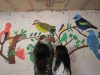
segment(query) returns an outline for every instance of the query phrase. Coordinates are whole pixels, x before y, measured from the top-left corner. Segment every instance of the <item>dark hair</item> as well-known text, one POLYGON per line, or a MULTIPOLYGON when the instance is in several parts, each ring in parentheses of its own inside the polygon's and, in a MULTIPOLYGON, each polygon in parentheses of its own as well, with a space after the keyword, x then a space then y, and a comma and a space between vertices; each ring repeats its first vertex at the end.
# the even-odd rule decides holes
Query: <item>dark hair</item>
POLYGON ((68 51, 66 47, 62 45, 58 45, 56 48, 56 61, 54 70, 56 71, 57 69, 60 65, 62 62, 64 64, 64 68, 67 69, 67 70, 70 74, 71 75, 71 66, 70 59, 68 53, 68 51))
POLYGON ((50 52, 49 48, 46 44, 40 43, 36 45, 34 49, 34 52, 33 52, 35 56, 35 64, 37 69, 39 73, 44 73, 46 69, 46 65, 48 64, 47 58, 50 56, 50 52))

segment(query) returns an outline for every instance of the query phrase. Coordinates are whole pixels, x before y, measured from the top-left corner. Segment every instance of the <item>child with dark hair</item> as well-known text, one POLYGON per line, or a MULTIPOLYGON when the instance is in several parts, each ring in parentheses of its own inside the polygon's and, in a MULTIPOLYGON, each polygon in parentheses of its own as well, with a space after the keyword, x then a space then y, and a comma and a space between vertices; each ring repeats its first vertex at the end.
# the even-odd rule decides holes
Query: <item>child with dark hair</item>
POLYGON ((54 66, 55 64, 54 69, 54 75, 71 75, 71 65, 69 55, 68 56, 68 51, 66 47, 62 45, 58 45, 56 48, 54 62, 55 63, 54 66))
POLYGON ((33 53, 35 57, 35 61, 34 65, 35 75, 52 75, 52 64, 53 56, 52 51, 54 50, 50 50, 49 46, 46 44, 40 42, 37 44, 36 45, 34 49, 33 53))

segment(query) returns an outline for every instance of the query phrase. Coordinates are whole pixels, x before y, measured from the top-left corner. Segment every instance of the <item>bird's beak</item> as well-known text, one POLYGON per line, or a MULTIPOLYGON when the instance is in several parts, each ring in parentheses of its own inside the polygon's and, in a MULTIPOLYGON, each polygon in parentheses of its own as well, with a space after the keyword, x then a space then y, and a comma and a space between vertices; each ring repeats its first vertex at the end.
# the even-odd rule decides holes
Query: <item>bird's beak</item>
POLYGON ((35 23, 31 24, 34 25, 35 25, 35 23))

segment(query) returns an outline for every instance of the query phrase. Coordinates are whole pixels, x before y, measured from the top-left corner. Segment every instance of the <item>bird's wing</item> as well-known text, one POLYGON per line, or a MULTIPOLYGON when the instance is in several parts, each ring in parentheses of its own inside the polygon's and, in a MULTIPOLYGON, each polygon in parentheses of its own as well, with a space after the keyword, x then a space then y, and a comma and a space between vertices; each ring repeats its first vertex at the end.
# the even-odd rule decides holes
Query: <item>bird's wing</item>
POLYGON ((95 47, 98 48, 99 48, 99 44, 100 46, 99 41, 97 38, 98 37, 94 38, 97 40, 93 41, 96 43, 95 47))
POLYGON ((92 51, 93 50, 100 48, 99 47, 99 40, 94 36, 88 36, 87 39, 87 43, 92 51))
POLYGON ((81 17, 79 24, 83 26, 91 26, 92 24, 88 21, 82 18, 81 17))
POLYGON ((2 34, 1 39, 1 44, 4 43, 4 42, 6 39, 8 35, 8 32, 4 32, 6 33, 2 34))
POLYGON ((39 22, 40 23, 35 24, 36 27, 39 31, 44 32, 48 32, 49 28, 47 24, 39 22))
POLYGON ((89 24, 85 22, 79 22, 80 25, 85 26, 89 24))
POLYGON ((45 29, 46 30, 50 29, 49 28, 49 24, 43 23, 40 22, 39 24, 41 28, 45 29))
POLYGON ((40 23, 40 26, 41 28, 47 30, 45 31, 55 32, 55 26, 52 26, 46 23, 40 23))
POLYGON ((5 39, 5 34, 2 34, 1 39, 1 43, 3 43, 5 39))

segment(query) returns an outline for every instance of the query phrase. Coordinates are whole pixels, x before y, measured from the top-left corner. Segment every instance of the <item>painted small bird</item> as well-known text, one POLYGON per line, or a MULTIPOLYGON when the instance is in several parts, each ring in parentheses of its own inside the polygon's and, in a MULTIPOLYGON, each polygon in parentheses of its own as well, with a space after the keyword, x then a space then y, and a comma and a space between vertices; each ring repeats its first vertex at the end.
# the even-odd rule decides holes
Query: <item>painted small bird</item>
POLYGON ((96 36, 94 31, 92 30, 87 31, 89 32, 89 35, 87 37, 87 43, 89 47, 93 52, 98 59, 100 60, 100 54, 98 50, 100 45, 99 41, 96 36))
POLYGON ((74 15, 76 16, 72 19, 74 19, 76 24, 79 29, 84 30, 89 29, 87 28, 92 28, 97 29, 97 27, 93 26, 90 22, 85 19, 80 15, 74 15))
POLYGON ((65 25, 63 24, 61 25, 57 25, 56 28, 56 32, 61 32, 66 29, 65 25))
POLYGON ((48 32, 52 32, 50 33, 55 32, 55 26, 52 26, 46 23, 43 23, 38 20, 35 20, 33 24, 31 25, 35 25, 36 28, 40 31, 45 33, 48 32))
POLYGON ((7 23, 4 30, 1 32, 0 33, 0 44, 3 44, 4 42, 10 35, 11 23, 7 23))

